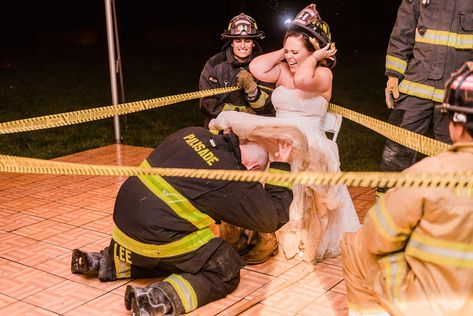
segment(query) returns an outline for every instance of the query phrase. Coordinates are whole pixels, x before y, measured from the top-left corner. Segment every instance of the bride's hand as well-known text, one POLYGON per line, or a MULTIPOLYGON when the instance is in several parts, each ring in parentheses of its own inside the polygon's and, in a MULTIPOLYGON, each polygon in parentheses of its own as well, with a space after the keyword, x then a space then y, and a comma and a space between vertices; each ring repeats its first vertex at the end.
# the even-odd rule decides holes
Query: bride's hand
POLYGON ((279 149, 277 153, 275 153, 275 161, 288 162, 292 152, 293 147, 292 143, 283 140, 279 140, 278 143, 278 145, 279 149))
POLYGON ((335 43, 328 43, 325 47, 318 49, 318 44, 316 41, 316 39, 311 37, 309 40, 316 50, 312 55, 319 61, 324 59, 326 58, 332 60, 334 60, 334 55, 336 54, 337 50, 335 46, 335 43))

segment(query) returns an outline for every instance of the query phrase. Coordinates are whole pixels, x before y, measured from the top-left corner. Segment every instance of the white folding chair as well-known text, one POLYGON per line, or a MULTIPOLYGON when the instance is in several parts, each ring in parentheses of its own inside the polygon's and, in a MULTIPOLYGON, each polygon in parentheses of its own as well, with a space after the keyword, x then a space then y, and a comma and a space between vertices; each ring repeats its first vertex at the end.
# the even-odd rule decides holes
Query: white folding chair
POLYGON ((333 134, 332 139, 335 143, 336 142, 340 128, 341 128, 342 120, 342 116, 338 114, 331 112, 326 112, 326 114, 324 120, 324 125, 323 129, 326 134, 328 138, 330 136, 327 133, 333 134))

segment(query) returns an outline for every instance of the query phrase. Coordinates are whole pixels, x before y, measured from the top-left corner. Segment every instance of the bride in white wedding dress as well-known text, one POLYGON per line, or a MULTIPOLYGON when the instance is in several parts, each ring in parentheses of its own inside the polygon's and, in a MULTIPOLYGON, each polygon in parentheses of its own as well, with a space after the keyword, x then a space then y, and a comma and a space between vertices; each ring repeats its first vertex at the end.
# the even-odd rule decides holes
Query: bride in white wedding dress
MULTIPOLYGON (((340 170, 338 150, 336 143, 327 138, 323 130, 324 120, 332 90, 332 73, 329 67, 334 64, 335 47, 330 48, 330 36, 328 25, 320 19, 313 3, 298 14, 284 40, 284 48, 256 57, 250 64, 251 73, 257 78, 265 82, 275 82, 277 87, 272 94, 272 102, 276 112, 276 118, 259 116, 238 112, 223 112, 215 119, 210 122, 210 129, 230 129, 240 137, 255 140, 264 144, 271 155, 277 151, 277 138, 292 141, 294 147, 291 162, 292 170, 297 171, 307 170, 335 172, 340 170)), ((319 262, 326 258, 339 255, 339 244, 343 233, 356 231, 360 226, 350 195, 345 185, 316 185, 304 186, 293 184, 294 199, 291 205, 289 222, 276 233, 279 245, 288 259, 298 255, 308 262, 319 262)))

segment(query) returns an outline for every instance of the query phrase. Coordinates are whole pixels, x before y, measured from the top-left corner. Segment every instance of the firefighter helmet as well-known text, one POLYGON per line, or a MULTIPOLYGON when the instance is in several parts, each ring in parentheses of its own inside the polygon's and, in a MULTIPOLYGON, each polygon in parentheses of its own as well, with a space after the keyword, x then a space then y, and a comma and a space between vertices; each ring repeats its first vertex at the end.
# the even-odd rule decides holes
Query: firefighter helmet
POLYGON ((473 127, 473 61, 468 61, 460 69, 451 75, 445 86, 445 95, 443 103, 437 106, 436 108, 443 112, 449 112, 452 122, 461 123, 473 127))
POLYGON ((264 32, 259 30, 255 20, 251 17, 243 13, 241 13, 230 20, 228 27, 221 35, 222 39, 247 38, 255 38, 262 39, 265 37, 264 32))
POLYGON ((321 19, 320 15, 316 9, 316 4, 310 4, 297 14, 294 20, 291 21, 289 28, 289 30, 298 30, 312 37, 315 37, 321 48, 326 46, 327 44, 331 43, 331 35, 329 25, 321 19))

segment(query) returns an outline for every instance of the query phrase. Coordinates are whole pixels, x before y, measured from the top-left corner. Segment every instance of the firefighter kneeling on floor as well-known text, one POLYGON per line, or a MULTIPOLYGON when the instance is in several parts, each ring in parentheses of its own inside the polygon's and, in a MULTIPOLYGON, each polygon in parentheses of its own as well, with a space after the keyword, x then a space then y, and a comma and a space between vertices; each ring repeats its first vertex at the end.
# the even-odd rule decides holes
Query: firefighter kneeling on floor
MULTIPOLYGON (((134 176, 128 178, 121 187, 117 195, 113 217, 114 225, 110 246, 99 252, 85 252, 75 249, 72 254, 71 269, 73 273, 96 274, 102 282, 126 278, 149 278, 167 275, 164 280, 141 288, 128 285, 125 294, 125 305, 128 310, 133 310, 133 315, 178 315, 189 312, 212 301, 225 297, 238 286, 240 279, 240 269, 246 264, 234 248, 224 239, 214 236, 210 226, 217 222, 223 221, 252 230, 264 232, 273 232, 289 221, 289 207, 293 198, 290 183, 267 181, 263 187, 262 183, 178 177, 134 176)), ((201 127, 190 127, 179 130, 168 137, 142 162, 141 167, 243 170, 265 170, 268 162, 268 153, 255 142, 241 141, 232 133, 216 135, 201 127)), ((292 152, 292 145, 282 140, 279 144, 278 160, 270 163, 270 172, 290 172, 290 166, 287 162, 292 152)))
MULTIPOLYGON (((392 188, 385 194, 368 213, 362 228, 357 233, 346 233, 342 241, 342 256, 350 315, 473 315, 473 191, 471 187, 392 188)), ((436 108, 448 115, 450 135, 454 144, 446 151, 435 157, 425 158, 404 171, 410 174, 440 172, 457 173, 465 177, 473 171, 473 60, 453 74, 447 84, 444 102, 436 108)))

